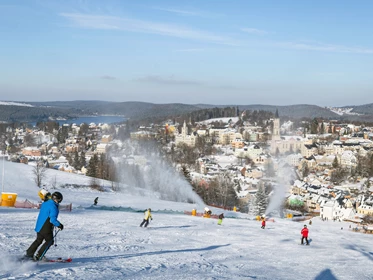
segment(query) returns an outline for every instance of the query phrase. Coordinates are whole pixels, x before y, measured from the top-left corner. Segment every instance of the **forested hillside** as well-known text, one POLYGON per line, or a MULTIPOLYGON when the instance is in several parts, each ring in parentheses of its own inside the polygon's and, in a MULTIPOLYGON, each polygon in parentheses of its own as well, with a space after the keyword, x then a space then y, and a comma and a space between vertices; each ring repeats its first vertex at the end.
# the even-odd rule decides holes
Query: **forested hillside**
POLYGON ((249 105, 238 105, 184 104, 177 103, 163 104, 159 104, 143 102, 118 102, 96 101, 88 101, 78 100, 76 101, 27 102, 35 107, 26 106, 0 105, 0 121, 7 122, 27 122, 44 121, 49 119, 64 118, 76 118, 82 116, 105 115, 119 115, 134 120, 140 120, 166 118, 189 117, 191 112, 199 112, 193 114, 193 121, 198 121, 219 116, 220 117, 227 115, 229 110, 219 111, 224 108, 232 108, 231 116, 236 116, 238 112, 246 110, 255 111, 267 111, 273 113, 278 110, 280 116, 294 119, 309 118, 317 118, 358 121, 373 121, 373 104, 357 106, 351 106, 354 112, 363 114, 359 116, 353 115, 345 115, 341 116, 333 112, 326 108, 313 105, 304 104, 284 106, 266 105, 257 104, 249 105))

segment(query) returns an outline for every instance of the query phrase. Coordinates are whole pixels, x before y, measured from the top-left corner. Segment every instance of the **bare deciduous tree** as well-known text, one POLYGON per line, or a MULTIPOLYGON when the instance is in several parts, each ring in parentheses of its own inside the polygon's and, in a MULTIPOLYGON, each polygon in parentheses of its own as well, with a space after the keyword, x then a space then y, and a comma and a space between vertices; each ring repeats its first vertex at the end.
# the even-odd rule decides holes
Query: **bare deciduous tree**
POLYGON ((36 144, 36 140, 34 136, 35 135, 33 135, 29 133, 27 133, 24 137, 24 139, 23 140, 25 145, 28 146, 35 146, 36 144))
POLYGON ((54 177, 51 184, 52 185, 52 189, 56 189, 57 183, 57 179, 55 175, 54 177))
POLYGON ((34 178, 34 182, 38 185, 36 186, 40 187, 42 186, 42 182, 46 175, 45 172, 46 174, 47 169, 44 165, 42 161, 38 161, 36 165, 33 170, 34 178))

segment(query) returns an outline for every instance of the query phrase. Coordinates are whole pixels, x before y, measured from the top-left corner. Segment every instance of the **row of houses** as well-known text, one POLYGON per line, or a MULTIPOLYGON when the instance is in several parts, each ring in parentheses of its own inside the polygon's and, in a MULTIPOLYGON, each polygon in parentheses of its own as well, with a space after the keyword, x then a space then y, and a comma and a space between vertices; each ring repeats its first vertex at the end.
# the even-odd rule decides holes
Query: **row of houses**
POLYGON ((295 205, 304 204, 306 211, 313 213, 318 213, 322 219, 333 220, 339 220, 352 219, 365 216, 366 215, 373 215, 373 188, 372 188, 366 192, 370 195, 366 196, 361 194, 356 196, 350 190, 355 188, 354 186, 336 187, 321 184, 319 185, 312 184, 298 180, 297 179, 292 187, 291 194, 288 199, 289 203, 295 205))

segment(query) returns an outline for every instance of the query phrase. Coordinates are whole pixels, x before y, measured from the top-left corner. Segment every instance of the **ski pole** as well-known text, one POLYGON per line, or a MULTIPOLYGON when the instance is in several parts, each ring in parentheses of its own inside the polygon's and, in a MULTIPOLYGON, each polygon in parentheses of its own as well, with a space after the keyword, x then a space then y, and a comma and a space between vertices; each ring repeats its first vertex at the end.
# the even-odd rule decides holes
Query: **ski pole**
MULTIPOLYGON (((57 244, 57 236, 55 236, 54 241, 54 245, 56 248, 57 244)), ((55 235, 57 233, 57 229, 55 227, 55 235)))
POLYGON ((39 258, 38 261, 42 259, 50 247, 50 246, 55 238, 56 238, 57 235, 60 230, 61 229, 57 230, 52 239, 49 241, 48 245, 42 254, 39 258))

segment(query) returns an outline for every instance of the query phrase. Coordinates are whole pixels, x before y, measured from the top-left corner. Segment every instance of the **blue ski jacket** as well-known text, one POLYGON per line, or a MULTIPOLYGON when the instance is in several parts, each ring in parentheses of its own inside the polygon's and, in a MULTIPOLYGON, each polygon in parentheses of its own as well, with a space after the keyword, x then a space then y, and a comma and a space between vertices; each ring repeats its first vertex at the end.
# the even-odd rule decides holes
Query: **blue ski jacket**
POLYGON ((36 232, 40 232, 43 226, 48 220, 48 217, 50 223, 57 227, 61 224, 57 219, 59 213, 58 204, 53 200, 51 199, 47 201, 42 203, 39 214, 37 220, 35 230, 36 232))

